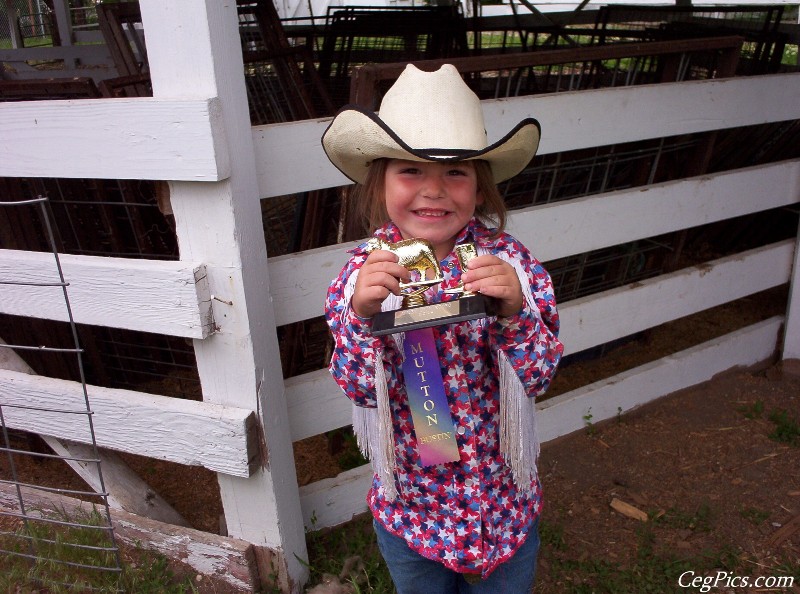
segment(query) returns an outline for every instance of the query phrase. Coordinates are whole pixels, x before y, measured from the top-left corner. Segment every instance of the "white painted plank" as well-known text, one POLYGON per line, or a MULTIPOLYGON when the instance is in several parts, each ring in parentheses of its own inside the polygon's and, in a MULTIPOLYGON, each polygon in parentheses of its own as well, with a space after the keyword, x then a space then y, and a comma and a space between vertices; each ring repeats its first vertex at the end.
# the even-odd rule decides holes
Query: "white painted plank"
MULTIPOLYGON (((217 472, 245 478, 259 461, 254 412, 250 410, 116 389, 88 386, 88 392, 93 418, 96 442, 99 447, 190 465, 203 466, 217 472)), ((8 427, 82 443, 92 443, 85 416, 86 407, 81 383, 4 370, 0 370, 0 404, 8 427)))
POLYGON ((508 229, 543 262, 724 220, 753 213, 800 203, 800 159, 786 161, 657 184, 554 203, 517 211, 509 219, 508 229))
POLYGON ((292 440, 297 441, 335 429, 349 425, 352 421, 352 404, 335 383, 327 368, 287 379, 285 383, 292 440))
MULTIPOLYGON (((143 260, 63 254, 59 256, 75 321, 80 323, 195 338, 205 338, 212 332, 213 324, 210 293, 205 266, 188 262, 143 260)), ((68 319, 62 286, 43 286, 0 284, 0 313, 63 321, 68 319)), ((60 278, 52 253, 0 250, 0 280, 4 283, 58 283, 60 278)))
MULTIPOLYGON (((542 138, 538 155, 591 147, 800 118, 800 73, 696 81, 581 91, 484 101, 486 127, 493 142, 525 117, 535 117, 542 124, 542 138)), ((327 161, 319 141, 331 119, 253 127, 260 196, 269 197, 346 184, 348 180, 327 161)))
POLYGON ((304 524, 307 530, 319 530, 326 527, 333 526, 349 521, 356 515, 367 511, 366 496, 371 483, 373 475, 370 464, 340 473, 337 477, 324 479, 300 488, 300 493, 304 524))
POLYGON ((497 138, 525 117, 535 117, 543 127, 539 155, 619 143, 796 119, 800 116, 800 107, 795 100, 800 92, 800 73, 785 74, 635 86, 540 95, 486 102, 485 110, 488 130, 494 130, 497 138))
MULTIPOLYGON (((619 288, 565 303, 560 306, 561 326, 560 337, 567 353, 574 353, 627 336, 646 329, 788 282, 794 249, 793 239, 781 242, 619 288)), ((330 377, 327 370, 321 370, 286 380, 293 441, 348 425, 351 421, 351 404, 330 377)))
MULTIPOLYGON (((541 260, 545 262, 584 251, 606 247, 716 221, 800 202, 800 160, 784 162, 593 196, 515 211, 509 218, 509 231, 520 239, 541 260)), ((352 242, 269 259, 272 293, 278 326, 322 315, 326 290, 347 260, 347 250, 357 244, 352 242)))
POLYGON ((214 98, 187 100, 163 100, 151 98, 62 100, 0 103, 0 176, 215 181, 227 178, 231 173, 219 99, 214 98))
MULTIPOLYGON (((717 374, 738 367, 747 367, 766 360, 774 354, 784 317, 778 316, 678 353, 540 403, 538 425, 542 443, 584 428, 584 416, 591 407, 593 423, 604 420, 656 399, 711 379, 717 374)), ((368 464, 331 478, 316 482, 301 488, 301 495, 304 521, 308 530, 317 530, 349 521, 352 517, 367 510, 365 497, 371 483, 372 471, 368 464)))
POLYGON ((540 414, 538 424, 542 441, 547 441, 583 428, 585 424, 584 417, 591 407, 592 422, 596 422, 615 417, 620 410, 625 412, 667 394, 708 381, 718 374, 736 367, 748 367, 767 360, 775 353, 784 320, 783 316, 777 316, 656 361, 545 401, 539 405, 540 414))
POLYGON ((303 252, 270 258, 269 262, 270 270, 271 291, 277 326, 323 315, 325 296, 330 284, 338 275, 348 258, 348 250, 355 246, 357 242, 347 244, 342 244, 309 250, 303 252))
POLYGON ((559 309, 562 324, 560 338, 565 346, 565 353, 571 354, 728 302, 787 283, 790 279, 794 248, 794 240, 787 240, 773 244, 615 289, 567 302, 559 309))
POLYGON ((252 128, 259 192, 260 197, 278 196, 304 191, 346 185, 353 183, 330 164, 321 146, 321 137, 330 122, 330 118, 314 120, 306 120, 286 123, 257 126, 252 128))

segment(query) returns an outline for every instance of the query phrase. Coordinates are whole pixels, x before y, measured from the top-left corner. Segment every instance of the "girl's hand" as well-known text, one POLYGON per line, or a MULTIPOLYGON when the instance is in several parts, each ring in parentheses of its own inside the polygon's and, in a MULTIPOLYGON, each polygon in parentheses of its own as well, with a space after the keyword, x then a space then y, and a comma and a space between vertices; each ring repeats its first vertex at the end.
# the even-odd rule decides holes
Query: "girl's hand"
POLYGON ((508 317, 519 313, 523 305, 523 295, 519 280, 515 270, 512 265, 493 255, 485 255, 476 257, 469 261, 467 271, 463 273, 461 279, 466 291, 478 292, 484 295, 495 298, 497 302, 497 312, 499 317, 508 317))
POLYGON ((408 282, 410 278, 408 270, 397 263, 399 258, 389 251, 381 250, 376 250, 370 253, 360 270, 356 283, 351 303, 351 307, 357 316, 364 318, 370 318, 381 310, 381 304, 390 293, 400 295, 400 281, 408 282))

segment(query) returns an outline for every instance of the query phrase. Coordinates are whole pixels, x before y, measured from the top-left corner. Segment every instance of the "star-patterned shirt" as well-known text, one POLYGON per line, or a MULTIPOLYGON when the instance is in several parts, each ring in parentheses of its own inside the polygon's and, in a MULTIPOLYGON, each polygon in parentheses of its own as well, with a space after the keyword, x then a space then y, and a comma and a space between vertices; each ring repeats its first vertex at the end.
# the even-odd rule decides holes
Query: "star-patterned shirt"
MULTIPOLYGON (((329 288, 324 312, 336 343, 329 369, 339 385, 357 406, 376 407, 375 377, 376 353, 382 353, 380 364, 384 366, 393 418, 396 488, 398 495, 394 500, 386 496, 377 474, 366 499, 373 515, 388 531, 404 539, 413 550, 458 572, 489 575, 499 564, 510 558, 526 539, 528 530, 541 510, 541 489, 538 482, 526 491, 518 488, 499 450, 499 375, 496 351, 503 350, 530 398, 546 391, 564 349, 558 339, 559 320, 550 276, 520 242, 507 234, 496 236, 475 218, 456 237, 456 244, 472 242, 492 254, 503 252, 520 262, 528 277, 536 307, 525 304, 517 315, 506 318, 489 318, 435 327, 434 334, 448 403, 455 425, 461 461, 425 467, 420 464, 409 405, 403 382, 402 353, 392 336, 372 337, 369 320, 355 316, 345 295, 348 278, 362 266, 368 254, 360 245, 329 288)), ((461 272, 454 252, 441 263, 444 281, 425 292, 428 304, 457 298, 443 292, 458 286, 461 272)), ((392 243, 402 240, 398 227, 389 223, 375 232, 376 236, 392 243)))

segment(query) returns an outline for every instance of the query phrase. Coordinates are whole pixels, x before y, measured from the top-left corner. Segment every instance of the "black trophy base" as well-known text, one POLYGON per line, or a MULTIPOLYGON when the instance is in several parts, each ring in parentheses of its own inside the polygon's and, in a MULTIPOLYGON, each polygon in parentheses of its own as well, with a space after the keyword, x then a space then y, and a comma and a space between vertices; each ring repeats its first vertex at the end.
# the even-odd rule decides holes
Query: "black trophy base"
POLYGON ((425 305, 403 309, 377 313, 372 320, 372 334, 378 336, 399 332, 477 319, 494 315, 491 300, 483 295, 476 294, 467 296, 451 301, 425 305))

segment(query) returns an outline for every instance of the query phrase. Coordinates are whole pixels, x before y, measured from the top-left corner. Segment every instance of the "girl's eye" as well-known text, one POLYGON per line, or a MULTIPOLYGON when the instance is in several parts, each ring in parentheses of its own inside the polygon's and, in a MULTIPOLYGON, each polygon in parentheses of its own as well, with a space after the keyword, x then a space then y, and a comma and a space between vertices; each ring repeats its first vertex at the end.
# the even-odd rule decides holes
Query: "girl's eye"
POLYGON ((417 174, 419 173, 419 169, 414 167, 407 167, 400 170, 400 173, 405 174, 412 175, 417 174))
POLYGON ((452 170, 448 171, 448 175, 455 176, 461 176, 466 175, 466 171, 463 169, 450 169, 452 170))

